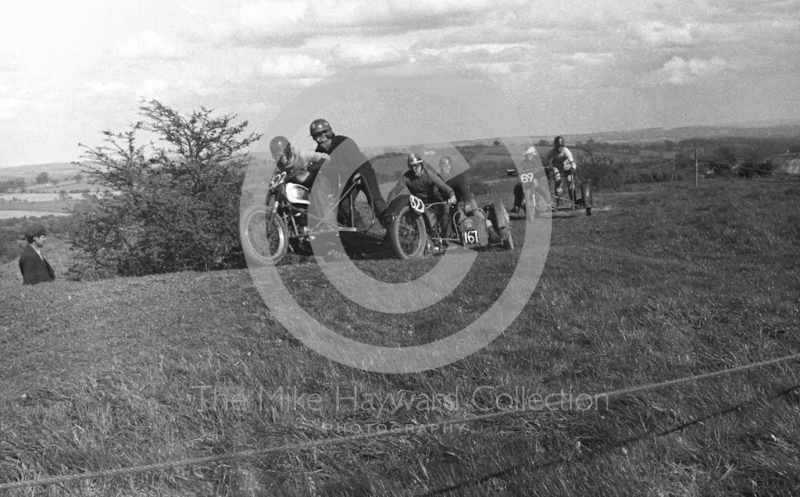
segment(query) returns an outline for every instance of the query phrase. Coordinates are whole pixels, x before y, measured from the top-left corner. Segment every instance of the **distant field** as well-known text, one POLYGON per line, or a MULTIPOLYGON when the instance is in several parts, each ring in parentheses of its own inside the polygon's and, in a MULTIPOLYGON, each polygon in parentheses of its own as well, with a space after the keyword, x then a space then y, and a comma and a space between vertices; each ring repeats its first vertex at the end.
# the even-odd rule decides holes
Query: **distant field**
MULTIPOLYGON (((43 193, 58 193, 62 191, 68 192, 73 191, 83 192, 86 191, 90 193, 96 193, 98 186, 93 184, 85 183, 68 183, 61 183, 52 186, 34 185, 29 185, 27 189, 28 192, 43 193)), ((76 194, 80 196, 80 193, 76 194)))
MULTIPOLYGON (((25 193, 12 193, 0 194, 0 206, 4 201, 8 202, 13 201, 39 202, 54 201, 61 200, 62 196, 58 193, 31 193, 27 192, 25 193)), ((82 193, 73 193, 71 194, 67 193, 69 199, 80 200, 85 198, 82 193)))
POLYGON ((49 212, 66 212, 80 202, 79 200, 57 201, 55 200, 51 201, 32 201, 28 202, 14 201, 10 201, 0 202, 0 211, 26 211, 49 212))
POLYGON ((67 216, 71 213, 59 212, 44 211, 24 210, 5 210, 0 207, 0 219, 7 219, 29 217, 41 217, 50 215, 57 216, 67 216))

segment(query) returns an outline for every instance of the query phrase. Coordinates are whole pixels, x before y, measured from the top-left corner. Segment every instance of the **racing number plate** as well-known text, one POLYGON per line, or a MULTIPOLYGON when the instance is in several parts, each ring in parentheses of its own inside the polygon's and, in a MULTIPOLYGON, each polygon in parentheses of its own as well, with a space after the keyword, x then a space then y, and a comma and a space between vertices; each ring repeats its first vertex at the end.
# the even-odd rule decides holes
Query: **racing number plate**
POLYGON ((286 177, 286 173, 285 171, 273 176, 273 177, 268 188, 271 189, 279 185, 283 182, 286 177))
POLYGON ((533 186, 534 175, 534 171, 524 171, 519 174, 520 181, 523 185, 524 186, 529 186, 526 184, 530 183, 530 186, 533 186))
MULTIPOLYGON (((528 198, 533 205, 535 205, 534 173, 536 169, 526 169, 519 172, 519 180, 523 188, 525 194, 525 198, 528 198)), ((529 220, 533 220, 533 213, 534 209, 532 205, 530 209, 526 209, 526 218, 529 220)), ((541 160, 537 154, 535 157, 535 162, 541 165, 541 160)))
POLYGON ((479 237, 478 232, 477 230, 474 230, 470 231, 464 232, 463 236, 464 240, 464 244, 467 245, 474 244, 479 242, 479 237))
POLYGON ((411 194, 410 199, 410 205, 412 209, 416 212, 420 214, 424 213, 425 209, 424 202, 419 198, 411 194))

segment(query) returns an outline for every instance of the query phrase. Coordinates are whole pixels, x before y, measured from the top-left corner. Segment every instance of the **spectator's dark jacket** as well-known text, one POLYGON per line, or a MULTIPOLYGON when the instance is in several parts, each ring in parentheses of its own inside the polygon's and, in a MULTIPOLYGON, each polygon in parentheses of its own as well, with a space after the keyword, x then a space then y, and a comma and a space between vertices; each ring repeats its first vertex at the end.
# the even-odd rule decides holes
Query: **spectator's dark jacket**
POLYGON ((39 255, 33 247, 27 245, 20 257, 19 261, 19 265, 23 278, 23 284, 34 284, 44 282, 49 282, 55 280, 55 274, 49 263, 39 255))

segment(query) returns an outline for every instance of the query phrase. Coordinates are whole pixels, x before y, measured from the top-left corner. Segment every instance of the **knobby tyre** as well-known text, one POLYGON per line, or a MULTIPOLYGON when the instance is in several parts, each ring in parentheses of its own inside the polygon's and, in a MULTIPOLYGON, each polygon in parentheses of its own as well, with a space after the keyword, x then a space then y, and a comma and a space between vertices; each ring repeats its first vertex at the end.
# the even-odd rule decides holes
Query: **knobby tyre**
POLYGON ((243 217, 243 249, 249 260, 263 265, 270 264, 276 264, 283 258, 287 251, 289 239, 288 229, 282 218, 270 208, 257 206, 249 208, 243 217), (267 221, 271 216, 272 222, 267 227, 267 221))
POLYGON ((405 206, 393 220, 390 226, 389 233, 390 241, 394 252, 401 259, 419 258, 423 256, 426 244, 427 238, 425 223, 422 217, 413 212, 409 206, 405 206))

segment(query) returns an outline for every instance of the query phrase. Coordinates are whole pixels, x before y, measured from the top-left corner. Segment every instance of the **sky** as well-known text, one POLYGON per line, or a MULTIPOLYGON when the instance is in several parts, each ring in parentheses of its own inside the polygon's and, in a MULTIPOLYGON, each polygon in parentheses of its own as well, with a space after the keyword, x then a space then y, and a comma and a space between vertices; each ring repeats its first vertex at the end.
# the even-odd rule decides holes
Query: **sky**
POLYGON ((572 134, 657 127, 661 128, 800 118, 800 2, 795 0, 654 1, 640 0, 427 0, 255 0, 137 1, 100 0, 0 0, 0 167, 77 160, 85 147, 101 145, 102 130, 123 131, 136 119, 142 101, 155 99, 184 113, 203 107, 248 121, 253 132, 273 133, 290 116, 285 134, 312 142, 300 129, 319 116, 330 120, 335 132, 356 138, 370 130, 369 144, 392 144, 417 137, 395 132, 397 121, 416 126, 404 114, 418 115, 430 138, 463 139, 486 138, 477 132, 508 136, 543 136, 572 134), (491 129, 447 123, 461 115, 448 106, 480 105, 489 95, 504 107, 508 120, 493 116, 491 129), (449 98, 415 98, 418 84, 453 83, 449 98))

